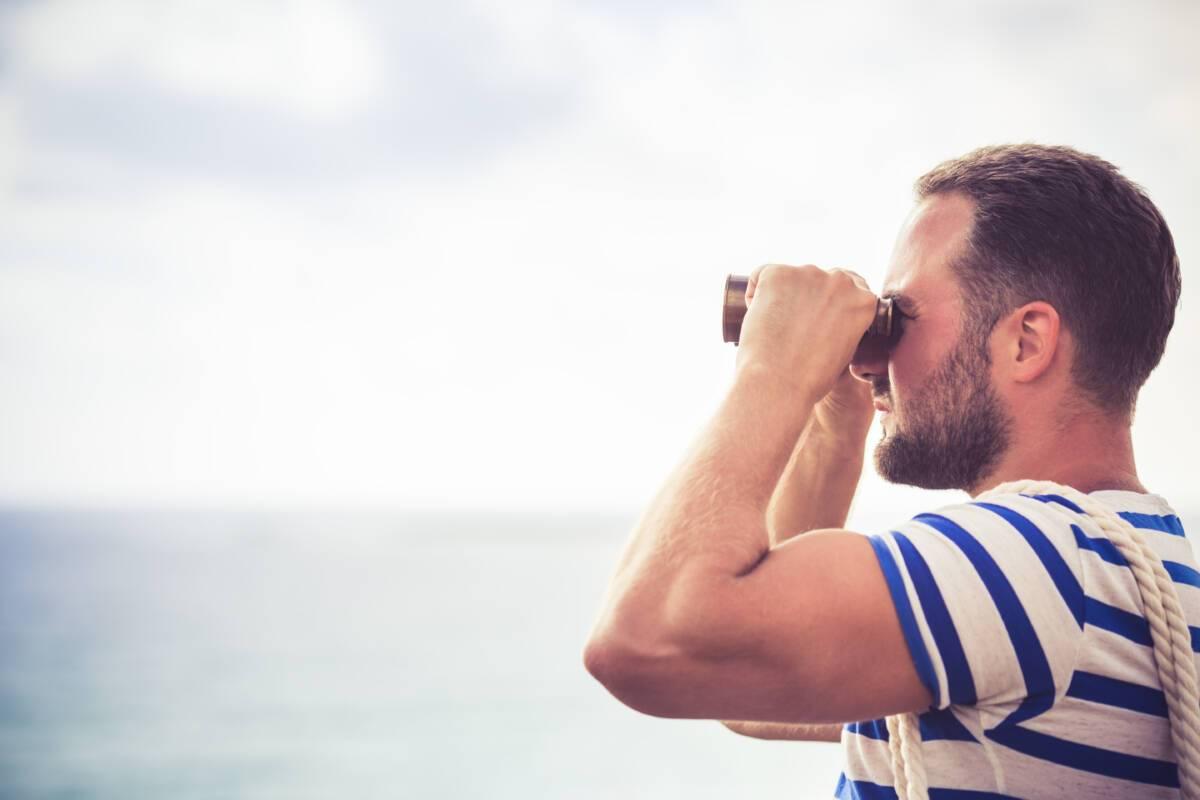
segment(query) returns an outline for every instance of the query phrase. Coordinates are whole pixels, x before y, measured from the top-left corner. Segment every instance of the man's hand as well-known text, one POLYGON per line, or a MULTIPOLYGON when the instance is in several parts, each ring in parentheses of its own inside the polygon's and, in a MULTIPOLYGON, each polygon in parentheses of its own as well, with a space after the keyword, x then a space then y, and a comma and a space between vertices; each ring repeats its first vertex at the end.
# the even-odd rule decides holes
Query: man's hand
POLYGON ((878 300, 861 276, 847 270, 825 270, 812 265, 798 267, 769 264, 755 269, 749 277, 746 294, 747 312, 743 322, 737 357, 737 369, 763 369, 784 382, 803 387, 815 402, 828 394, 849 364, 858 345, 874 319, 878 300))
POLYGON ((843 728, 842 724, 797 724, 745 721, 722 721, 722 724, 730 730, 744 736, 766 740, 840 742, 843 728))

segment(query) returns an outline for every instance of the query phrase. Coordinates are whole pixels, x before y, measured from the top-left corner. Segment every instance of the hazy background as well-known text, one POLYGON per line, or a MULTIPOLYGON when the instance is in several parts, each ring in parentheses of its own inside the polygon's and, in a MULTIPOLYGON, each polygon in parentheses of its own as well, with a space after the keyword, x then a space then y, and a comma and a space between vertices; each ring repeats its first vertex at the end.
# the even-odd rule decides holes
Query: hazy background
MULTIPOLYGON (((746 741, 710 723, 648 719, 618 704, 583 672, 579 651, 629 526, 718 405, 736 356, 717 331, 723 278, 769 261, 853 268, 878 292, 915 177, 939 161, 983 144, 1017 141, 1070 144, 1110 159, 1148 190, 1174 230, 1186 286, 1166 355, 1141 394, 1133 435, 1141 481, 1191 519, 1198 509, 1195 417, 1200 317, 1189 300, 1200 231, 1200 6, 1189 2, 844 2, 454 2, 7 1, 0 5, 0 507, 0 795, 37 797, 233 796, 604 797, 830 796, 837 775, 836 748, 746 741)), ((888 487, 867 467, 849 526, 870 531, 963 495, 888 487)))

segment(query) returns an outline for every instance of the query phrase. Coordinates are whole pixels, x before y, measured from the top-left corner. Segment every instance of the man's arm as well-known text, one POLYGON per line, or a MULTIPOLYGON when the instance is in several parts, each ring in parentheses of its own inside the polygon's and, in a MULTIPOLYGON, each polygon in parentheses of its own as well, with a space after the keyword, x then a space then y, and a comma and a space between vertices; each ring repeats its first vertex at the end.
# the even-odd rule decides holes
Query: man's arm
POLYGON ((917 675, 882 569, 868 537, 842 530, 817 530, 770 547, 764 511, 817 400, 809 389, 752 368, 739 372, 719 411, 637 524, 584 653, 585 666, 618 698, 640 712, 662 717, 795 723, 837 723, 929 708, 932 693, 917 675))
POLYGON ((920 676, 906 642, 917 630, 906 605, 894 605, 885 563, 874 539, 841 529, 815 530, 772 547, 765 511, 816 404, 831 392, 849 363, 878 305, 862 278, 845 270, 766 265, 751 275, 746 298, 759 286, 746 318, 734 381, 716 414, 638 520, 583 653, 585 667, 614 695, 635 710, 659 717, 799 723, 835 723, 927 709, 939 689, 922 645, 920 676))
POLYGON ((794 449, 767 508, 767 523, 771 546, 776 546, 793 537, 812 530, 844 527, 863 470, 865 441, 874 417, 870 386, 854 377, 847 368, 834 388, 814 409, 804 434, 794 449))
MULTIPOLYGON (((767 513, 768 530, 772 547, 813 529, 844 527, 863 470, 865 439, 874 415, 869 386, 853 377, 848 368, 834 390, 819 404, 793 453, 772 497, 767 513)), ((811 725, 748 721, 722 721, 723 725, 736 733, 759 739, 838 742, 841 736, 842 725, 811 725)))

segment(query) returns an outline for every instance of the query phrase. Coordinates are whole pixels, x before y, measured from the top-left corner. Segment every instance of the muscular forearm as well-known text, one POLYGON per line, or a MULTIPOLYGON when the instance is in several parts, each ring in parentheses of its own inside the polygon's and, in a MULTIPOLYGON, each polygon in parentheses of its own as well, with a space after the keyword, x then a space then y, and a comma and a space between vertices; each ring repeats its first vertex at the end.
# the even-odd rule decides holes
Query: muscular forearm
POLYGON ((773 546, 802 533, 815 529, 844 527, 864 465, 864 436, 854 431, 828 432, 813 421, 797 444, 774 492, 767 513, 768 532, 773 546))
POLYGON ((778 740, 840 742, 842 726, 831 724, 792 724, 765 722, 737 721, 725 721, 721 723, 731 730, 742 735, 759 739, 778 740))

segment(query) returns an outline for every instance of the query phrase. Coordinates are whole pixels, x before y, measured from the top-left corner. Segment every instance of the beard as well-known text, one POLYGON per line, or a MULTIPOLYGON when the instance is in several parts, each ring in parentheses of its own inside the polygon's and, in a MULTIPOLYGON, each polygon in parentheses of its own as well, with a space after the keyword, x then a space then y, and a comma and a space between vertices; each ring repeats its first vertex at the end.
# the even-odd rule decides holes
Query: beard
POLYGON ((993 471, 1010 445, 1013 422, 990 382, 990 364, 985 351, 986 344, 970 341, 973 337, 964 334, 928 380, 924 388, 903 406, 904 418, 898 419, 895 410, 889 415, 892 432, 879 442, 873 454, 877 473, 888 482, 935 490, 961 489, 969 492, 993 471))

